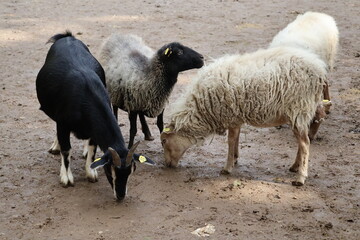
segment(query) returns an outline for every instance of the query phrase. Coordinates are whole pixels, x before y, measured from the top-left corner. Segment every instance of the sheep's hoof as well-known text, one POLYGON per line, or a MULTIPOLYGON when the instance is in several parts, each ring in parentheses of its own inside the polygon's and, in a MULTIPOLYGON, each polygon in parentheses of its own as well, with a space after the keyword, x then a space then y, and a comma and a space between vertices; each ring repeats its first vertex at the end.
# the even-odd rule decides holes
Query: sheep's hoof
POLYGON ((49 149, 48 152, 54 155, 59 155, 60 154, 60 150, 56 149, 49 149))
POLYGON ((296 181, 292 181, 292 185, 295 186, 302 186, 305 184, 302 182, 296 181))
POLYGON ((298 172, 299 166, 294 164, 294 165, 290 167, 289 171, 292 172, 298 172))
POLYGON ((306 177, 304 176, 300 176, 302 175, 298 176, 297 180, 296 181, 292 181, 292 185, 295 186, 303 186, 305 182, 306 177))
POLYGON ((314 134, 308 134, 308 135, 310 142, 314 142, 312 141, 316 140, 316 138, 314 134))
POLYGON ((154 137, 150 136, 145 136, 145 140, 149 141, 153 141, 154 139, 154 137))
POLYGON ((220 174, 225 175, 229 175, 231 172, 229 170, 223 169, 220 171, 220 174))

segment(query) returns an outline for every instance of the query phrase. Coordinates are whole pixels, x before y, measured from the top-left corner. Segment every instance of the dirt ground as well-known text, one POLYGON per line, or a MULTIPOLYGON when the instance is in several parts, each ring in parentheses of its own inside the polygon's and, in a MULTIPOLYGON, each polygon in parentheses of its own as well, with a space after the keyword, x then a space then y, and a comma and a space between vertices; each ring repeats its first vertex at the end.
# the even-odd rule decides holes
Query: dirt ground
MULTIPOLYGON (((81 239, 105 240, 112 239, 201 239, 190 232, 210 224, 216 230, 206 239, 360 239, 360 59, 360 2, 356 0, 283 1, 207 0, 202 1, 128 0, 77 1, 69 0, 1 0, 0 5, 0 102, 0 220, 0 240, 27 239, 52 239, 56 240, 81 239), (60 157, 47 153, 55 134, 55 124, 39 108, 35 90, 35 79, 50 46, 45 44, 49 37, 68 28, 81 40, 85 42, 95 56, 102 41, 113 32, 132 33, 141 36, 152 48, 157 49, 168 42, 179 41, 204 54, 207 62, 222 55, 248 52, 267 47, 273 36, 299 14, 309 10, 323 12, 333 16, 337 22, 340 33, 340 46, 335 71, 330 74, 331 94, 333 103, 332 112, 319 130, 319 138, 311 144, 310 154, 309 177, 304 187, 295 187, 290 184, 294 176, 288 170, 295 158, 297 146, 290 128, 257 129, 248 127, 242 132, 239 164, 229 176, 219 175, 225 163, 227 150, 226 136, 217 136, 206 141, 205 146, 190 148, 176 169, 164 168, 161 144, 154 119, 149 120, 155 140, 151 142, 143 141, 138 150, 156 161, 157 167, 139 166, 130 180, 128 196, 123 202, 116 202, 103 171, 99 170, 100 180, 96 183, 87 183, 82 156, 82 142, 72 137, 74 187, 62 188, 59 181, 60 157)), ((180 95, 196 71, 189 71, 181 74, 170 100, 170 104, 180 95)), ((129 137, 127 115, 122 111, 119 120, 126 125, 121 129, 125 139, 129 137)), ((136 140, 143 140, 140 128, 136 140)))

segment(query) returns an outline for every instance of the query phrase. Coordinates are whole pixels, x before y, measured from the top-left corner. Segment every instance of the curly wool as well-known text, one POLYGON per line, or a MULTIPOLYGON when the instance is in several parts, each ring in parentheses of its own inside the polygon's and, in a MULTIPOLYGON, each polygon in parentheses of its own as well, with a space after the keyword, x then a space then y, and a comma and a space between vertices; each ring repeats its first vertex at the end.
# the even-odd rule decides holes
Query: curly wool
POLYGON ((326 64, 315 55, 309 52, 292 48, 281 47, 257 51, 251 54, 227 56, 217 59, 213 63, 202 69, 189 86, 187 92, 174 104, 171 116, 171 125, 178 134, 187 137, 193 137, 199 142, 209 135, 224 133, 228 128, 247 124, 259 127, 268 127, 277 125, 287 122, 296 127, 301 131, 306 130, 315 112, 317 105, 322 100, 322 91, 326 75, 326 64))
POLYGON ((126 111, 142 111, 147 117, 155 117, 159 115, 164 108, 172 89, 166 89, 159 80, 164 73, 163 66, 158 57, 152 49, 146 46, 140 37, 133 35, 126 35, 114 34, 105 41, 101 48, 99 56, 99 61, 102 65, 106 73, 107 88, 108 88, 112 104, 126 111), (133 88, 137 90, 132 91, 133 88))
POLYGON ((306 12, 306 13, 297 17, 294 21, 289 24, 274 37, 269 47, 279 47, 283 46, 300 48, 311 51, 319 56, 327 65, 329 69, 332 69, 334 65, 334 61, 338 46, 338 38, 339 33, 334 19, 327 14, 315 12, 306 12))

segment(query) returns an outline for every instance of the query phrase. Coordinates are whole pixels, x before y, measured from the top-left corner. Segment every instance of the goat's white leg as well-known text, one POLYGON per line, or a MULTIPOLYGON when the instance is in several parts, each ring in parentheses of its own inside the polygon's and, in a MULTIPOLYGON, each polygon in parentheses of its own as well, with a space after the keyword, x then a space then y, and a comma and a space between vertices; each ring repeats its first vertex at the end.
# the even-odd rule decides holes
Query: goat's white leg
POLYGON ((235 155, 236 151, 238 154, 238 150, 235 149, 238 148, 238 139, 240 132, 240 127, 236 127, 238 128, 229 128, 228 131, 228 155, 227 162, 224 168, 221 172, 223 174, 227 174, 231 173, 234 166, 235 160, 235 155))
POLYGON ((296 180, 291 183, 296 186, 303 186, 308 175, 308 164, 309 152, 310 142, 307 131, 300 132, 295 128, 293 131, 298 141, 298 150, 296 158, 294 163, 290 169, 290 171, 297 172, 297 176, 296 180))
POLYGON ((61 159, 60 178, 61 184, 65 187, 74 185, 74 180, 71 169, 70 165, 71 161, 70 162, 71 156, 71 150, 67 151, 61 151, 61 159))
POLYGON ((53 143, 48 151, 50 153, 56 155, 60 153, 60 147, 57 136, 56 135, 53 143))
POLYGON ((98 175, 97 170, 93 169, 90 168, 91 163, 94 161, 96 150, 96 145, 90 145, 91 141, 89 139, 89 144, 87 147, 88 151, 87 153, 86 162, 85 166, 86 176, 89 182, 97 182, 98 180, 98 175))
POLYGON ((83 154, 82 154, 84 158, 87 158, 88 150, 89 152, 88 147, 90 143, 90 139, 85 142, 83 150, 83 154))

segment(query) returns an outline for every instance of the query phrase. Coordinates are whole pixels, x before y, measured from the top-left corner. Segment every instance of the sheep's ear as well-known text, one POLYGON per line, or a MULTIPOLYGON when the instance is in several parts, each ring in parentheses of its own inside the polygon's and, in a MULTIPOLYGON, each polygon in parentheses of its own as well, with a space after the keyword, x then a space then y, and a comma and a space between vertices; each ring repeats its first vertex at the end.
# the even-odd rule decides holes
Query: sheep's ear
POLYGON ((169 47, 165 49, 164 54, 165 56, 169 57, 172 53, 172 49, 169 47))
POLYGON ((99 158, 95 159, 93 163, 90 166, 91 169, 96 169, 105 165, 108 163, 108 160, 104 158, 99 158))
POLYGON ((139 162, 142 163, 149 165, 155 165, 155 162, 153 161, 149 158, 145 156, 134 153, 133 156, 133 158, 134 160, 139 162))
POLYGON ((172 133, 173 133, 173 130, 171 128, 167 127, 165 127, 162 132, 167 134, 172 133))

